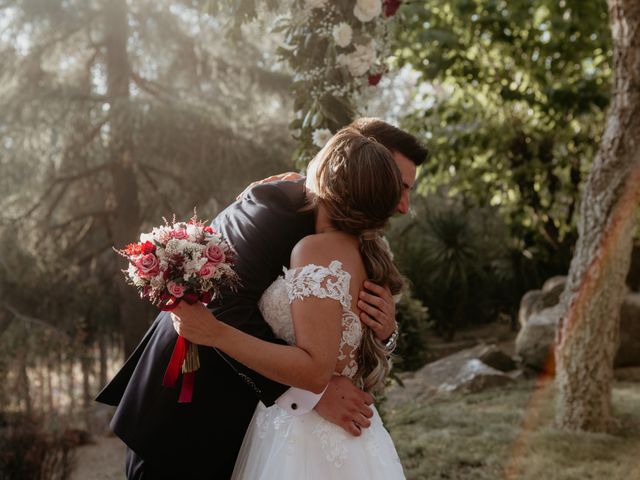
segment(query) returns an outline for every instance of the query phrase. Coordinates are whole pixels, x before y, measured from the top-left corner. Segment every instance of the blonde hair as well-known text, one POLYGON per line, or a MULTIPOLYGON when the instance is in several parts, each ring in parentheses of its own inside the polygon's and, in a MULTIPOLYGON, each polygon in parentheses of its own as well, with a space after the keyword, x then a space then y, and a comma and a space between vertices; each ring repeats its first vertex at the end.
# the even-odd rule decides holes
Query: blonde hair
MULTIPOLYGON (((316 157, 311 173, 315 182, 315 201, 324 205, 333 228, 359 237, 360 250, 368 277, 374 283, 389 287, 393 294, 399 293, 403 284, 402 277, 393 262, 388 246, 382 237, 382 229, 396 209, 402 195, 403 187, 401 174, 389 150, 371 138, 366 137, 353 128, 347 127, 335 134, 316 157)), ((366 326, 358 360, 359 366, 356 380, 365 391, 374 392, 382 387, 390 368, 387 352, 383 345, 377 341, 372 330, 366 326)))

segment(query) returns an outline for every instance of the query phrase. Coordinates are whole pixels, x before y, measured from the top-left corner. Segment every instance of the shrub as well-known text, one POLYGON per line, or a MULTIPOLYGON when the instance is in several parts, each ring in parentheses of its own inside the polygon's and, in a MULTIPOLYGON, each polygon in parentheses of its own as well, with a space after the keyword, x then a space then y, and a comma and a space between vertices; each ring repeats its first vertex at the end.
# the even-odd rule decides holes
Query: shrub
POLYGON ((400 268, 411 281, 417 298, 423 301, 428 308, 437 333, 448 339, 452 339, 456 330, 467 324, 485 323, 496 319, 500 313, 507 313, 514 319, 519 301, 524 292, 537 286, 538 278, 530 252, 525 251, 520 242, 512 237, 508 227, 494 209, 487 207, 466 207, 461 197, 452 198, 442 194, 414 198, 414 215, 394 220, 389 238, 400 268))
POLYGON ((64 480, 69 478, 74 464, 74 449, 77 444, 74 437, 62 433, 46 432, 40 419, 22 414, 8 415, 3 416, 4 421, 0 425, 0 480, 22 480, 26 479, 41 480, 64 480))
POLYGON ((398 339, 397 348, 395 352, 394 369, 398 371, 415 370, 419 368, 425 364, 427 360, 427 332, 430 325, 428 313, 427 309, 420 300, 414 297, 409 289, 400 298, 396 306, 396 319, 398 323, 400 335, 398 339))

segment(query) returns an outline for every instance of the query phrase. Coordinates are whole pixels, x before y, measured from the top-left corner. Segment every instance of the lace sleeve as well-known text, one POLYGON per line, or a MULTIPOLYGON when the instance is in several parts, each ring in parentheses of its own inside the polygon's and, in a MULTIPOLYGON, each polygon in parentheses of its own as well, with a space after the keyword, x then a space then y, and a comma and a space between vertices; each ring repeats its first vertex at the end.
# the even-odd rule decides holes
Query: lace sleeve
POLYGON ((342 269, 341 261, 333 260, 328 267, 310 264, 295 269, 285 270, 285 280, 288 297, 290 303, 297 299, 304 299, 305 297, 314 296, 320 298, 328 298, 336 300, 340 302, 344 309, 348 310, 351 306, 351 296, 349 292, 350 280, 350 274, 342 269))

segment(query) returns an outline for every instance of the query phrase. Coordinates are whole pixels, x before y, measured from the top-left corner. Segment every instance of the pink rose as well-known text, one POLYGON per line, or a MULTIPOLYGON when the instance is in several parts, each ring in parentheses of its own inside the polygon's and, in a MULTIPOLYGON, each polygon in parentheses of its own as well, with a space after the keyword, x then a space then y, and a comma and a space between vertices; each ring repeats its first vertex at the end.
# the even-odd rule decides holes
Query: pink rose
POLYGON ((185 287, 182 285, 172 281, 167 284, 167 289, 170 294, 177 298, 179 298, 183 296, 185 291, 185 287))
POLYGON ((216 267, 214 263, 212 262, 208 262, 202 266, 198 273, 198 275, 204 279, 206 279, 210 278, 214 275, 216 271, 216 267))
POLYGON ((169 234, 170 238, 179 239, 186 239, 188 238, 188 234, 186 230, 187 229, 175 229, 177 230, 172 230, 169 234))
POLYGON ((205 257, 211 262, 216 265, 225 261, 225 255, 221 248, 217 245, 209 245, 206 249, 204 253, 205 257))
POLYGON ((154 276, 158 274, 160 270, 160 263, 158 259, 153 253, 148 253, 143 255, 133 262, 138 269, 139 273, 143 276, 154 276))

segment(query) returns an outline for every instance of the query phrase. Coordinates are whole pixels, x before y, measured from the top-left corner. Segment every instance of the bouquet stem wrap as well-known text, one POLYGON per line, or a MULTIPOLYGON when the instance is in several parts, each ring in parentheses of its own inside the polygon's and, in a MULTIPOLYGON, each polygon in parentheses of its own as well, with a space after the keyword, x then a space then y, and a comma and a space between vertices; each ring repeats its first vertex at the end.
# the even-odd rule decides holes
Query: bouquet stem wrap
MULTIPOLYGON (((193 392, 195 381, 195 371, 199 369, 200 363, 197 345, 192 343, 182 336, 178 336, 173 352, 163 378, 163 386, 171 388, 175 388, 177 384, 177 380, 181 371, 183 376, 178 402, 181 403, 191 403, 193 396, 193 392)), ((180 301, 186 301, 192 305, 196 301, 201 301, 206 304, 211 300, 211 293, 205 292, 199 298, 193 294, 187 294, 181 299, 177 299, 173 297, 164 299, 159 305, 162 310, 167 311, 171 311, 178 305, 180 301)))
POLYGON ((194 383, 195 371, 200 367, 197 346, 180 335, 177 340, 163 379, 163 386, 173 388, 176 386, 179 375, 182 371, 183 376, 180 394, 178 400, 179 403, 190 403, 192 399, 194 383))

